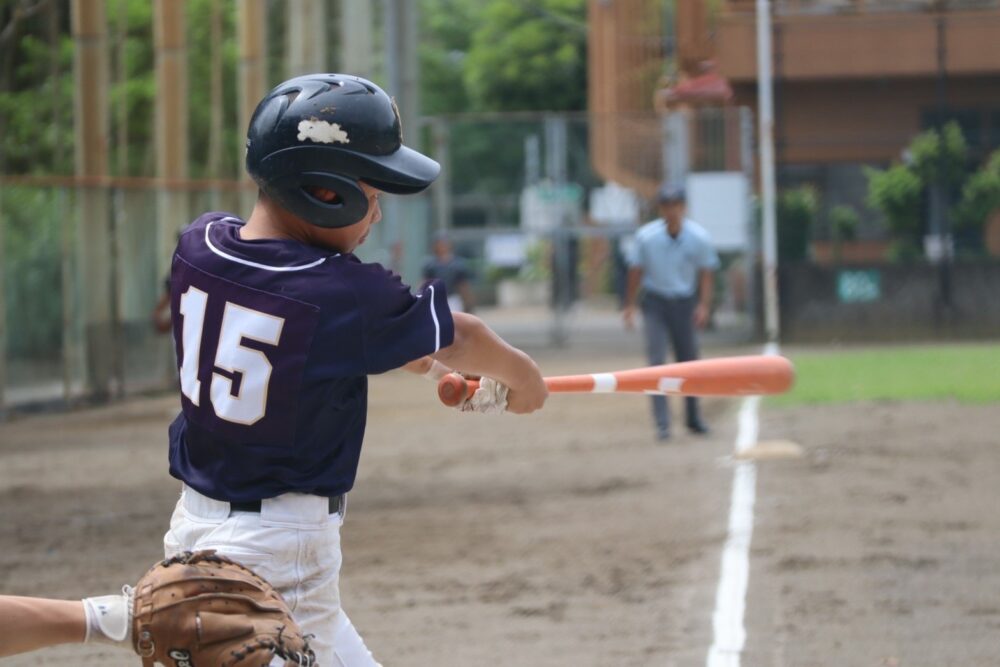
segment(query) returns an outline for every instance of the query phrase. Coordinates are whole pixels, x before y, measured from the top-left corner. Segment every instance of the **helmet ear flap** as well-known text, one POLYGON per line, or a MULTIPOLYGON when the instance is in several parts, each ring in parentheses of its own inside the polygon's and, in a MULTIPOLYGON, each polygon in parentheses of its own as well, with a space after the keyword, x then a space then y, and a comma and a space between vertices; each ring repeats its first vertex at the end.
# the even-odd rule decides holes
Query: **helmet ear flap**
POLYGON ((334 174, 319 172, 305 172, 300 174, 289 174, 268 183, 265 192, 285 208, 310 223, 323 228, 336 228, 349 226, 362 220, 368 213, 369 199, 358 183, 350 179, 334 174), (311 192, 311 188, 322 188, 336 193, 337 197, 331 201, 324 201, 311 192), (300 196, 289 196, 296 192, 300 196))

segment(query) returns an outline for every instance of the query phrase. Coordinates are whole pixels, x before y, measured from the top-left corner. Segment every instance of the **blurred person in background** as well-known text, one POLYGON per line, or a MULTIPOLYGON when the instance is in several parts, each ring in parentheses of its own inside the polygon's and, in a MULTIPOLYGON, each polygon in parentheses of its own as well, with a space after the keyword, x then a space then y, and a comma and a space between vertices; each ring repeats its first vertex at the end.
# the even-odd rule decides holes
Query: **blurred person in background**
POLYGON ((425 263, 423 269, 423 280, 440 280, 444 282, 447 291, 449 306, 453 312, 473 312, 475 305, 471 282, 471 272, 463 259, 454 255, 452 244, 448 236, 443 232, 439 232, 434 236, 432 248, 433 254, 425 263))
MULTIPOLYGON (((629 268, 623 317, 626 329, 633 329, 637 304, 642 309, 647 358, 650 365, 666 364, 667 342, 672 342, 675 359, 679 362, 697 359, 699 355, 695 331, 705 327, 709 320, 714 289, 714 271, 719 268, 720 262, 707 231, 695 222, 686 218, 686 194, 681 187, 666 183, 657 192, 657 204, 660 217, 641 227, 635 234, 634 244, 627 258, 629 268)), ((666 396, 653 396, 651 400, 658 440, 665 441, 670 438, 670 418, 666 396)), ((694 434, 706 434, 708 430, 701 418, 697 397, 685 397, 686 427, 694 434)))

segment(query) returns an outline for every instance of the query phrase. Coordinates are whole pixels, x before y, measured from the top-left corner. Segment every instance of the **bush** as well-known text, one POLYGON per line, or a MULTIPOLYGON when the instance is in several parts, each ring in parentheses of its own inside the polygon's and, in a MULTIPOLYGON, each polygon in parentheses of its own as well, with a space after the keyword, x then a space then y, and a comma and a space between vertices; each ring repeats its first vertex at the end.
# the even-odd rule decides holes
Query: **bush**
POLYGON ((866 169, 865 173, 868 180, 868 204, 882 213, 891 232, 897 240, 917 243, 922 235, 923 223, 921 216, 921 201, 923 185, 920 177, 905 165, 897 164, 886 170, 866 169))
POLYGON ((977 229, 981 228, 991 213, 1000 207, 1000 150, 993 153, 985 166, 970 177, 963 187, 961 199, 955 211, 955 221, 957 229, 977 229))
POLYGON ((946 124, 941 131, 930 129, 917 136, 911 143, 909 150, 912 160, 912 169, 923 181, 924 185, 939 184, 949 188, 954 188, 962 182, 967 172, 967 144, 958 124, 953 121, 946 124))
POLYGON ((4 189, 0 224, 5 224, 6 239, 4 263, 0 268, 5 272, 6 284, 5 295, 8 331, 8 353, 13 357, 45 358, 57 355, 61 347, 63 325, 62 318, 62 283, 61 244, 62 224, 72 224, 61 217, 71 210, 68 204, 62 207, 52 191, 39 188, 8 186, 4 189))
POLYGON ((859 215, 853 207, 846 205, 839 205, 832 208, 829 213, 829 219, 833 240, 840 241, 855 240, 860 223, 859 215))
POLYGON ((797 261, 806 259, 812 229, 818 209, 818 194, 812 186, 803 186, 798 188, 782 192, 778 197, 776 209, 779 261, 797 261))

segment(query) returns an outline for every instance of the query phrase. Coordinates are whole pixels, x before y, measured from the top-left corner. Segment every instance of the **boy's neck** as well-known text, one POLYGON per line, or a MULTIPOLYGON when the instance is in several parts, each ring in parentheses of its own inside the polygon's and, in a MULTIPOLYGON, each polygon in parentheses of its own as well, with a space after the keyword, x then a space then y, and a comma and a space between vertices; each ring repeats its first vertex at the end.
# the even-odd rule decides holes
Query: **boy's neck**
POLYGON ((240 238, 244 240, 277 239, 295 240, 305 244, 309 243, 308 235, 293 221, 286 216, 266 199, 260 198, 255 204, 254 208, 245 224, 240 230, 240 238))

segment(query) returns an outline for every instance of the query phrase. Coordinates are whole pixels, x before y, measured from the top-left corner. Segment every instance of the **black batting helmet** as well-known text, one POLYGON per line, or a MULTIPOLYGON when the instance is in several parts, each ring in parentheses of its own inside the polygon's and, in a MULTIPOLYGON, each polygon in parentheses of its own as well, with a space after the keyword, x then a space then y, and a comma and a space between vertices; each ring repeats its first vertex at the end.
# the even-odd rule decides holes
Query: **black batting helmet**
POLYGON ((296 77, 277 86, 260 102, 250 121, 247 137, 246 168, 263 192, 286 209, 310 223, 327 228, 344 227, 360 221, 368 212, 368 200, 357 181, 362 181, 380 190, 396 194, 415 194, 430 185, 440 172, 439 163, 403 145, 399 114, 394 102, 379 86, 363 78, 331 73, 296 77), (327 188, 339 196, 332 202, 325 202, 310 194, 309 187, 327 188))

